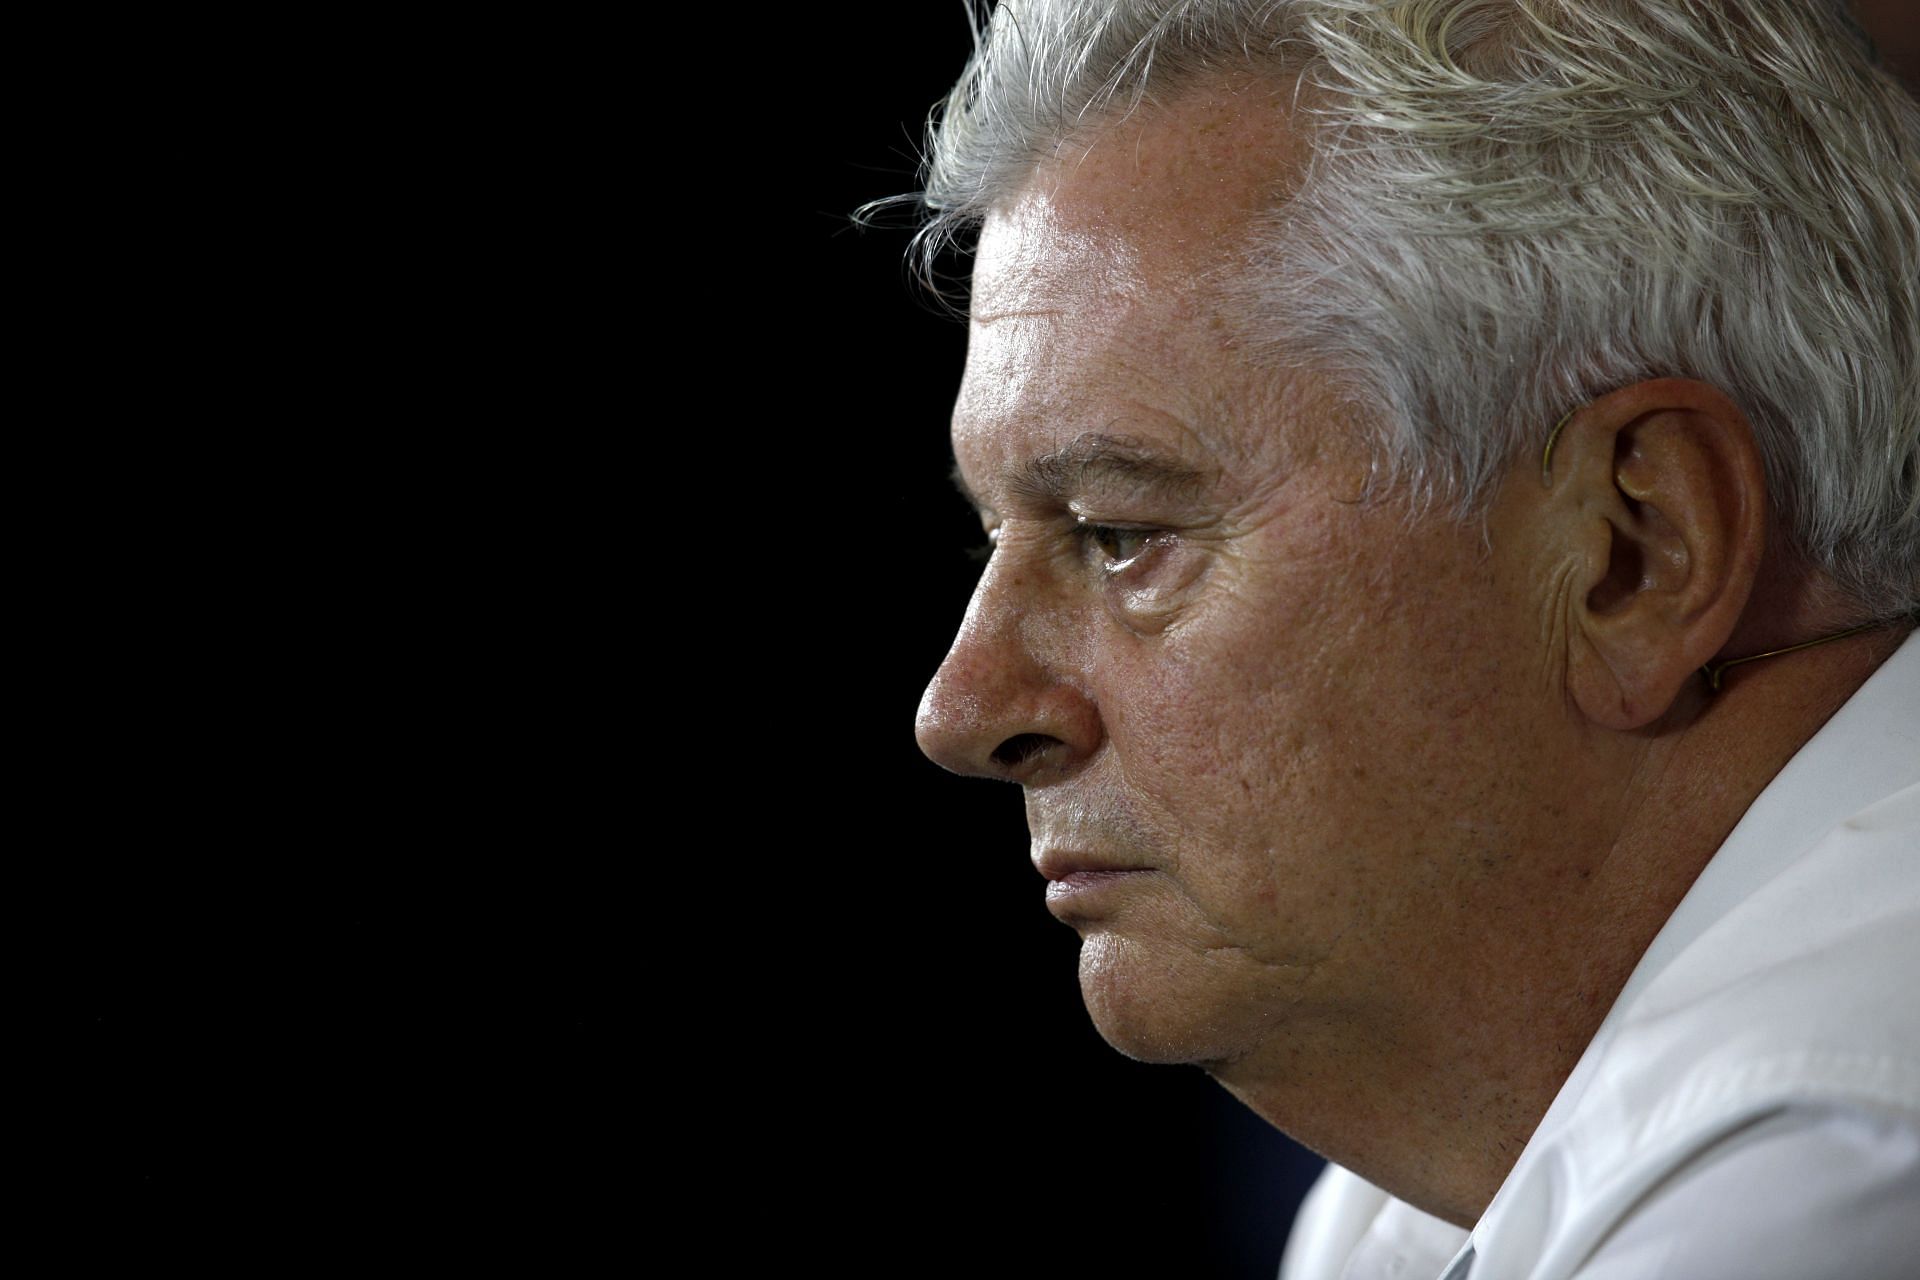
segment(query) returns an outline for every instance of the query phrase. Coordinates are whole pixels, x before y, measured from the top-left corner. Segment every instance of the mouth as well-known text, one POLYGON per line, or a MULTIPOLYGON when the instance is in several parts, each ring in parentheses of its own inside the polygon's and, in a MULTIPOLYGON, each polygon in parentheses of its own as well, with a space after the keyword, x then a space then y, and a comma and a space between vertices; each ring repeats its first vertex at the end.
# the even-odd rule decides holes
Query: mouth
POLYGON ((1083 870, 1070 872, 1057 878, 1050 878, 1046 891, 1046 896, 1050 906, 1057 902, 1087 899, 1122 882, 1150 874, 1144 867, 1120 870, 1083 870))
POLYGON ((1085 917, 1100 899, 1151 873, 1152 869, 1081 851, 1047 849, 1034 859, 1035 868, 1047 880, 1046 899, 1050 911, 1065 920, 1085 917))

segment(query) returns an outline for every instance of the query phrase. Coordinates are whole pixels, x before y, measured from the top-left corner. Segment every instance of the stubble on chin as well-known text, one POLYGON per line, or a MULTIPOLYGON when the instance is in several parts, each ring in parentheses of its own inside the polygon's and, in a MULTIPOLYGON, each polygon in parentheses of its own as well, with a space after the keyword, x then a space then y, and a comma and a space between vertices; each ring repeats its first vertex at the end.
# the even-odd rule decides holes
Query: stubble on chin
POLYGON ((1245 995, 1234 990, 1236 956, 1204 957, 1157 940, 1102 928, 1083 935, 1079 963, 1080 991, 1094 1026, 1112 1048, 1130 1058, 1147 1063, 1196 1065, 1211 1072, 1227 1067, 1254 1051, 1262 1020, 1249 1008, 1245 995))

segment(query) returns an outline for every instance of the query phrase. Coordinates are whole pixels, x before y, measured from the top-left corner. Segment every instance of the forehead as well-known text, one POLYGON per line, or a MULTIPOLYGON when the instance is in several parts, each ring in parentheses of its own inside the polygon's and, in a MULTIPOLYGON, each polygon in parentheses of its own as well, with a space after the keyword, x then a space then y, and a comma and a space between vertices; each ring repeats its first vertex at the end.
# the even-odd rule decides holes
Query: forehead
POLYGON ((1001 251, 984 283, 976 273, 975 314, 996 309, 998 290, 1020 289, 1039 260, 1013 247, 1011 231, 1027 242, 1050 239, 1055 250, 1085 266, 1088 253, 1132 254, 1136 266, 1166 277, 1219 261, 1223 251, 1242 243, 1250 216, 1272 205, 1296 187, 1312 152, 1303 130, 1296 128, 1293 80, 1241 75, 1218 77, 1186 89, 1162 104, 1142 104, 1123 120, 1094 128, 1088 136, 1068 143, 1038 167, 1021 192, 987 218, 986 233, 1000 232, 1001 251))
POLYGON ((1233 465, 1256 440, 1248 435, 1249 395, 1260 384, 1237 351, 1242 340, 1224 289, 1246 252, 1251 220, 1296 185, 1310 155, 1304 133, 1294 128, 1291 85, 1246 77, 1199 86, 1067 147, 1044 164, 1016 196, 993 210, 983 225, 974 271, 968 368, 954 416, 954 444, 964 471, 991 470, 1013 452, 1056 448, 1089 431, 1168 437, 1198 465, 1233 465))

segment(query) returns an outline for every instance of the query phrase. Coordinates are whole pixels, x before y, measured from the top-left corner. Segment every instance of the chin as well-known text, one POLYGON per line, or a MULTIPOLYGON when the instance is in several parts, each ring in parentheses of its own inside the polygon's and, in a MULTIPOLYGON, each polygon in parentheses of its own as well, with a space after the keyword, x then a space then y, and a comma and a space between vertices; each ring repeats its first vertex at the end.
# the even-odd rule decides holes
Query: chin
POLYGON ((1206 1065, 1228 1062, 1251 1050, 1245 1028, 1256 1024, 1234 1015, 1232 999, 1211 985, 1228 976, 1227 966, 1216 966, 1194 955, 1162 954, 1162 949, 1137 939, 1097 932, 1083 939, 1078 976, 1083 998, 1096 1029, 1114 1049, 1135 1060, 1152 1063, 1206 1065))

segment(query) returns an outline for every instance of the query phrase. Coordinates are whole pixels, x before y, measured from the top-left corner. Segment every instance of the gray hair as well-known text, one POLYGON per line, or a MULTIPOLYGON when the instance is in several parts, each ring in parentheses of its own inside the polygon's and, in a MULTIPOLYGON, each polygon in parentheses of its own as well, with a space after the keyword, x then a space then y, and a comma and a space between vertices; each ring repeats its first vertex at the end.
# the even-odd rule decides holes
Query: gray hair
POLYGON ((1066 142, 1219 72, 1240 68, 1301 75, 1316 152, 1304 181, 1257 225, 1234 297, 1247 309, 1258 354, 1316 367, 1373 422, 1383 466, 1412 493, 1469 514, 1568 409, 1652 376, 1696 377, 1725 391, 1754 425, 1780 530, 1792 548, 1832 579, 1863 618, 1894 618, 1920 608, 1920 105, 1883 69, 1839 2, 1779 0, 1006 0, 977 31, 974 57, 930 129, 921 261, 1015 192, 1066 142))

